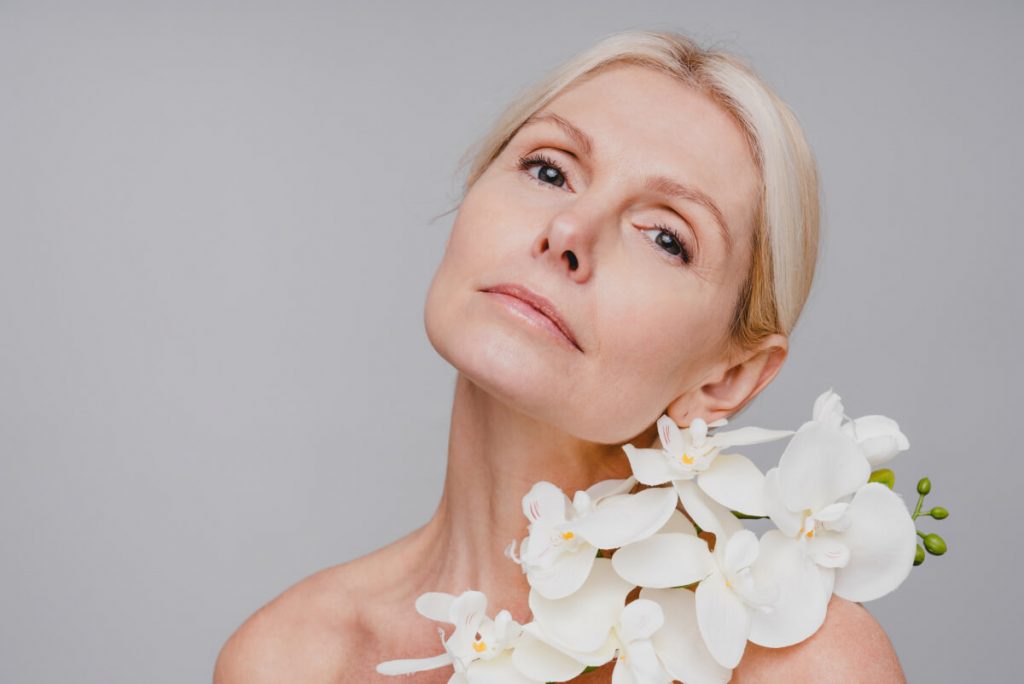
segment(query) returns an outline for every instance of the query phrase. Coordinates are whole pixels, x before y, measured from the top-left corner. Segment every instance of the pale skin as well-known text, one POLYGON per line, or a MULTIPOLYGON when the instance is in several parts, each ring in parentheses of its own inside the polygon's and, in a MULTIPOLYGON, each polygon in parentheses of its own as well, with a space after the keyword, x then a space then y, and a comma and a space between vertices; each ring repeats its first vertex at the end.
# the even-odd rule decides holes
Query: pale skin
MULTIPOLYGON (((288 589, 249 618, 226 643, 215 666, 214 684, 289 682, 448 682, 450 668, 395 679, 376 674, 374 665, 387 659, 427 657, 442 652, 435 625, 413 611, 421 592, 479 590, 488 595, 490 616, 506 607, 519 622, 529 621, 526 576, 502 553, 508 542, 526 534, 520 499, 537 480, 549 480, 570 494, 603 479, 625 477, 630 471, 621 444, 650 445, 656 436, 654 421, 664 412, 685 427, 695 416, 710 421, 736 414, 776 376, 789 351, 786 335, 770 335, 754 348, 739 350, 725 345, 730 317, 750 262, 758 173, 740 126, 707 96, 657 71, 620 64, 564 91, 540 111, 541 119, 522 127, 464 197, 426 302, 425 324, 432 346, 458 370, 453 402, 445 486, 432 520, 400 540, 362 558, 318 572, 288 589), (500 283, 521 283, 555 303, 577 346, 516 312, 500 297, 482 290, 500 283), (643 182, 649 175, 661 175, 704 192, 719 209, 727 240, 710 209, 691 199, 669 198, 643 182), (568 134, 560 120, 587 134, 590 145, 568 134), (548 160, 520 166, 520 159, 538 153, 548 160), (656 224, 671 227, 679 240, 652 227, 656 224)), ((905 682, 894 648, 880 626, 862 606, 833 597, 824 625, 810 639, 789 648, 765 649, 749 643, 732 682, 905 682)), ((610 682, 611 664, 573 681, 610 682)))

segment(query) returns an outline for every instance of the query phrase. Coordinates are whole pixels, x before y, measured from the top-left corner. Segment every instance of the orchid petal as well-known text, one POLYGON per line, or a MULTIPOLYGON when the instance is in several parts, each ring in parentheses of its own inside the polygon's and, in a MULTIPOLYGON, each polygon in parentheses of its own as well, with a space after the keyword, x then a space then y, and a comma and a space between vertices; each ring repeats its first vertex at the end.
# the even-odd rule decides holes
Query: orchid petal
POLYGON ((451 622, 451 616, 450 612, 455 596, 451 594, 440 592, 426 592, 417 598, 415 602, 415 609, 422 615, 432 620, 440 622, 451 622))
POLYGON ((541 682, 561 682, 570 680, 582 673, 586 665, 565 654, 532 635, 528 633, 517 645, 512 654, 512 661, 516 668, 525 676, 541 682))
POLYGON ((830 600, 833 594, 835 579, 836 569, 817 565, 824 592, 826 606, 830 600))
POLYGON ((880 415, 866 415, 853 420, 843 425, 843 430, 857 442, 867 457, 872 467, 875 467, 889 461, 900 452, 909 448, 909 442, 907 438, 900 430, 897 422, 890 418, 880 415))
POLYGON ((486 595, 478 591, 467 591, 453 599, 449 611, 449 622, 455 625, 457 629, 461 628, 472 629, 474 633, 485 617, 487 602, 486 595))
POLYGON ((734 573, 752 564, 759 555, 759 543, 755 534, 751 530, 743 529, 730 536, 727 540, 718 540, 725 543, 724 552, 724 565, 728 572, 734 573))
POLYGON ((800 541, 789 538, 776 529, 764 534, 761 539, 761 554, 751 570, 757 582, 764 586, 774 585, 778 587, 778 598, 773 607, 765 611, 752 611, 751 620, 750 641, 766 647, 776 648, 796 644, 810 636, 823 624, 826 615, 827 601, 818 569, 805 555, 800 541))
POLYGON ((613 549, 640 540, 653 534, 668 522, 676 506, 677 494, 668 487, 647 489, 635 494, 618 495, 604 499, 590 514, 582 518, 573 525, 574 532, 598 549, 613 549))
POLYGON ((570 646, 560 642, 550 634, 544 630, 543 626, 535 621, 523 627, 525 632, 586 666, 598 667, 610 661, 614 656, 620 644, 615 632, 610 628, 607 637, 600 647, 592 651, 583 651, 575 650, 570 646))
POLYGON ((662 528, 657 531, 658 534, 671 533, 678 533, 687 534, 692 536, 696 536, 696 530, 693 524, 679 510, 674 510, 668 521, 662 528))
POLYGON ((826 506, 812 515, 817 520, 823 522, 834 522, 842 518, 846 513, 849 507, 849 503, 845 502, 837 502, 826 506))
POLYGON ((812 413, 813 421, 834 427, 839 427, 844 415, 844 408, 840 396, 830 389, 824 392, 817 397, 813 406, 812 413))
POLYGON ((626 596, 633 589, 632 585, 618 576, 613 569, 611 560, 597 557, 589 576, 584 584, 573 595, 555 601, 544 597, 537 591, 530 591, 529 603, 534 619, 551 639, 547 642, 559 648, 564 646, 574 651, 586 652, 596 650, 607 640, 609 632, 617 622, 625 603, 626 596))
POLYGON ((717 572, 700 582, 695 593, 698 626, 701 635, 711 654, 721 666, 731 669, 736 667, 742 656, 749 635, 751 620, 748 610, 736 594, 727 587, 723 576, 717 572))
POLYGON ((813 560, 819 565, 832 568, 841 568, 848 564, 850 557, 849 548, 841 541, 843 536, 827 532, 820 532, 807 542, 808 553, 813 560))
POLYGON ((520 636, 522 632, 522 626, 512 618, 511 614, 508 610, 502 609, 496 616, 493 622, 493 628, 495 637, 501 644, 506 644, 520 636))
POLYGON ((764 476, 754 463, 743 455, 730 453, 720 453, 706 470, 698 476, 697 483, 710 497, 727 508, 751 515, 767 515, 764 494, 764 476))
POLYGON ((780 439, 794 434, 794 430, 773 430, 749 426, 733 430, 715 433, 711 438, 718 447, 725 448, 763 443, 780 439))
POLYGON ((664 622, 664 614, 661 607, 658 603, 649 600, 637 599, 626 605, 620 616, 618 632, 621 640, 627 642, 643 639, 649 639, 653 633, 659 629, 664 622))
POLYGON ((851 493, 868 481, 870 466, 863 453, 855 443, 838 429, 818 422, 808 421, 801 426, 788 444, 779 461, 779 481, 783 502, 789 510, 800 511, 807 509, 817 511, 851 493))
POLYGON ((660 442, 663 448, 670 453, 685 446, 682 431, 672 418, 665 413, 657 420, 658 433, 660 442))
MULTIPOLYGON (((616 663, 616 670, 624 663, 627 670, 637 684, 672 684, 671 678, 665 670, 657 655, 654 647, 650 640, 644 639, 638 641, 634 641, 626 646, 626 658, 616 663)), ((660 606, 653 604, 660 611, 660 606)), ((615 680, 613 670, 613 684, 615 680)))
POLYGON ((636 480, 645 485, 654 486, 663 484, 671 480, 675 473, 667 461, 665 451, 658 449, 638 449, 629 444, 625 444, 623 449, 627 457, 636 480))
POLYGON ((587 491, 578 490, 573 497, 571 504, 577 516, 586 515, 592 510, 595 502, 591 498, 587 491))
POLYGON ((602 499, 612 496, 628 493, 637 483, 637 479, 631 476, 623 479, 611 479, 598 482, 585 490, 592 502, 597 503, 602 499))
POLYGON ((557 487, 550 482, 540 481, 533 485, 529 492, 523 497, 522 504, 523 513, 532 523, 542 519, 551 524, 556 524, 565 520, 567 508, 570 502, 564 493, 557 487))
POLYGON ((841 537, 850 552, 849 564, 836 572, 834 593, 848 600, 860 602, 873 600, 896 589, 911 572, 916 548, 916 527, 902 499, 882 483, 868 483, 853 496, 848 512, 850 524, 841 537))
POLYGON ((549 680, 531 678, 518 671, 514 665, 512 654, 507 652, 489 660, 477 660, 470 663, 466 673, 468 684, 535 684, 549 680))
POLYGON ((657 588, 665 588, 683 586, 702 580, 714 570, 715 564, 706 542, 699 537, 678 533, 656 534, 649 538, 620 548, 612 557, 611 562, 619 576, 637 586, 657 588))
POLYGON ((688 427, 692 442, 696 446, 701 446, 704 442, 707 436, 708 430, 708 424, 701 418, 695 418, 688 427))
POLYGON ((775 467, 768 471, 765 476, 765 496, 766 510, 773 523, 788 537, 794 537, 800 532, 803 522, 803 513, 789 510, 783 502, 779 481, 779 469, 775 467))
POLYGON ((376 671, 381 674, 388 675, 398 675, 407 674, 435 669, 452 664, 453 660, 451 656, 447 652, 433 657, 414 659, 403 659, 387 661, 376 665, 376 671))
POLYGON ((561 599, 577 591, 587 579, 596 557, 596 549, 588 544, 583 544, 577 550, 564 553, 548 568, 529 568, 527 575, 527 579, 531 587, 547 599, 561 599))
POLYGON ((611 684, 640 684, 636 680, 629 666, 626 662, 626 657, 623 653, 616 661, 612 673, 611 684))
POLYGON ((718 536, 729 536, 743 529, 742 523, 734 517, 729 510, 706 495, 693 481, 683 481, 675 480, 673 485, 686 512, 701 529, 711 532, 718 536))
POLYGON ((640 593, 640 598, 654 601, 662 607, 666 622, 650 639, 662 663, 671 677, 689 684, 727 684, 732 672, 715 661, 699 632, 696 613, 696 600, 693 592, 683 589, 644 589, 640 593))

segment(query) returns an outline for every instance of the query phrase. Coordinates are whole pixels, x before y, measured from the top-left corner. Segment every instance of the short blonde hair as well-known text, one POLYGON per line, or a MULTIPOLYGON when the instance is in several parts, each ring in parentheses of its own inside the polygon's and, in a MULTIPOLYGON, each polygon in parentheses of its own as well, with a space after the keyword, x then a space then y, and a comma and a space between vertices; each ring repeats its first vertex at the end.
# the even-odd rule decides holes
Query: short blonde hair
POLYGON ((571 58, 510 103, 487 132, 461 158, 459 168, 469 163, 469 171, 463 187, 463 198, 526 121, 569 86, 615 64, 633 64, 656 69, 704 92, 733 116, 745 133, 761 178, 752 243, 752 262, 735 308, 728 340, 735 348, 748 349, 770 333, 790 334, 808 298, 819 253, 819 187, 816 161, 795 115, 743 60, 724 51, 702 47, 689 37, 670 31, 630 30, 606 36, 593 46, 571 58))

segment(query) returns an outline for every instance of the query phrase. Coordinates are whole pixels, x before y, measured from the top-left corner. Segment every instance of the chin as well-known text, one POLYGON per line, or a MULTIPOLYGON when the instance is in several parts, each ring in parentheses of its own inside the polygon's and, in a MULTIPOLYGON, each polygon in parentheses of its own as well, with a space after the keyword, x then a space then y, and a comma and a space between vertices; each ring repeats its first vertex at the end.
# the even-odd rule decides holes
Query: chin
POLYGON ((496 326, 464 319, 433 333, 428 324, 428 337, 437 352, 451 365, 475 384, 505 403, 534 416, 543 408, 543 404, 557 398, 559 384, 565 385, 563 371, 554 367, 553 355, 543 353, 534 340, 525 340, 520 336, 496 326))
POLYGON ((647 422, 631 430, 623 413, 621 396, 610 397, 602 391, 596 398, 588 388, 586 356, 564 350, 557 341, 548 341, 544 335, 496 313, 482 295, 443 296, 433 290, 428 296, 424 319, 427 336, 435 351, 470 382, 507 407, 577 438, 596 443, 611 444, 622 442, 647 427, 647 422))

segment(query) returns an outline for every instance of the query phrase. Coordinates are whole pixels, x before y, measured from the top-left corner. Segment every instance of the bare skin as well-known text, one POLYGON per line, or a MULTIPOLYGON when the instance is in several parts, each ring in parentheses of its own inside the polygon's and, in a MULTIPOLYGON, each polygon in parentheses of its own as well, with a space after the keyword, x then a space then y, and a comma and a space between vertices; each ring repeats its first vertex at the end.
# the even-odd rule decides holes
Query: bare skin
MULTIPOLYGON (((727 344, 731 312, 748 268, 759 177, 744 135, 734 120, 709 98, 663 74, 639 67, 619 65, 564 91, 542 110, 576 126, 591 138, 590 148, 551 117, 522 127, 465 196, 427 299, 424 322, 433 347, 457 369, 444 490, 435 515, 423 527, 368 556, 322 571, 296 584, 248 619, 224 646, 215 667, 214 684, 288 682, 333 683, 398 681, 375 673, 374 665, 387 659, 428 657, 442 652, 436 626, 413 611, 414 601, 422 592, 480 590, 488 596, 490 615, 505 607, 519 623, 529 621, 526 577, 502 552, 509 542, 526 534, 520 501, 535 481, 548 480, 570 494, 603 479, 626 477, 630 472, 621 444, 650 445, 655 437, 655 420, 665 412, 683 427, 698 415, 709 422, 736 414, 776 376, 789 350, 785 335, 769 335, 753 349, 736 350, 727 344), (571 340, 486 289, 501 283, 523 283, 556 305, 571 340), (642 180, 654 172, 702 190, 718 206, 725 232, 709 209, 691 199, 667 198, 642 180), (523 167, 519 161, 539 152, 550 160, 523 167), (653 225, 671 227, 673 237, 653 225)), ((749 645, 733 682, 904 682, 896 655, 881 628, 862 607, 834 598, 824 626, 806 642, 780 650, 749 645)), ((404 681, 447 683, 449 668, 416 674, 404 681)), ((610 664, 573 681, 610 682, 610 664)))

